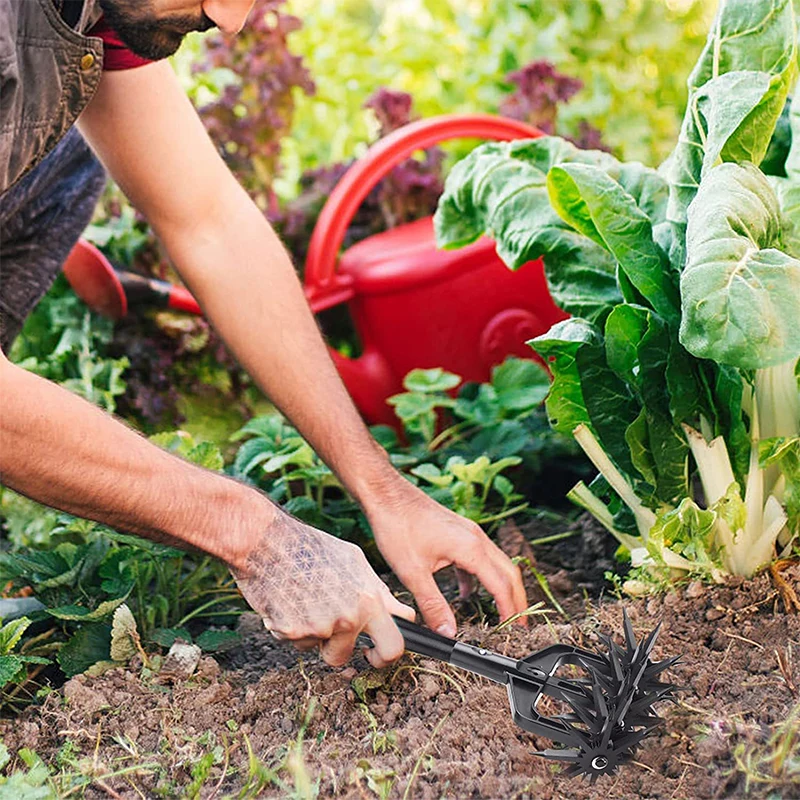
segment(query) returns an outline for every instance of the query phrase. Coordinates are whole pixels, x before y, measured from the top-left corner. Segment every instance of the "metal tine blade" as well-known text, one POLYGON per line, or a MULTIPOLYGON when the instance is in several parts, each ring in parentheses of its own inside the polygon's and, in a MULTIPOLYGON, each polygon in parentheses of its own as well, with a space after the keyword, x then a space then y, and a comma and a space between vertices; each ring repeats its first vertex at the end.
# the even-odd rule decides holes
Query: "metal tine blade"
POLYGON ((535 752, 534 755, 539 756, 553 760, 565 762, 578 762, 582 759, 582 754, 580 750, 570 749, 547 749, 547 750, 535 752))
POLYGON ((597 717, 589 709, 582 707, 579 703, 568 700, 568 704, 572 707, 575 713, 583 723, 587 725, 593 731, 597 729, 597 717))
POLYGON ((613 746, 616 753, 626 755, 631 758, 644 738, 648 735, 649 731, 645 729, 640 729, 628 732, 626 735, 613 739, 613 746))
POLYGON ((643 653, 648 659, 654 647, 661 629, 663 622, 661 620, 651 632, 643 643, 643 653))
POLYGON ((634 631, 629 617, 625 608, 623 608, 623 624, 627 647, 629 654, 634 654, 638 647, 634 631))
POLYGON ((624 703, 619 707, 617 714, 617 718, 621 724, 623 720, 624 720, 633 701, 635 696, 635 689, 628 692, 627 696, 624 703))
POLYGON ((596 682, 593 686, 593 696, 596 712, 601 717, 604 719, 609 716, 608 706, 603 695, 601 688, 596 682))

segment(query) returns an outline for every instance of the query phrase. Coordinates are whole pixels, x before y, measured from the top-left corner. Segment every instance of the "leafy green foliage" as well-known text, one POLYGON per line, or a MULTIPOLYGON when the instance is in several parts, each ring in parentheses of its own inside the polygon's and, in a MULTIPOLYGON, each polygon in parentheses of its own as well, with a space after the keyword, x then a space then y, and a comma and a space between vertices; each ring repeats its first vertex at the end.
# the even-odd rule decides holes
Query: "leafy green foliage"
MULTIPOLYGON (((403 381, 407 391, 390 399, 403 426, 403 443, 394 429, 383 426, 373 428, 373 435, 388 451, 393 464, 438 501, 473 520, 489 524, 525 508, 519 488, 539 474, 545 463, 571 459, 576 452, 567 439, 548 431, 540 408, 550 385, 548 373, 534 361, 511 358, 493 370, 491 383, 464 385, 456 396, 452 396, 462 379, 441 369, 413 370, 403 381), (516 467, 514 482, 502 473, 516 467)), ((244 440, 234 459, 232 474, 252 480, 291 513, 309 523, 372 548, 371 534, 364 516, 336 479, 297 432, 278 414, 251 419, 233 439, 244 440)))
POLYGON ((667 4, 660 0, 623 0, 611 3, 592 0, 501 0, 491 3, 466 3, 453 0, 421 0, 405 3, 376 4, 365 0, 292 0, 291 9, 305 24, 293 37, 292 46, 315 78, 316 94, 298 99, 291 140, 284 148, 283 160, 286 183, 295 180, 307 169, 354 157, 375 128, 374 118, 360 106, 380 85, 411 94, 422 117, 455 112, 496 112, 513 88, 505 76, 535 61, 546 60, 562 73, 583 81, 584 88, 559 109, 559 132, 579 138, 582 120, 603 131, 605 142, 626 158, 654 162, 664 158, 673 145, 687 95, 685 77, 704 44, 708 12, 716 5, 712 0, 693 0, 667 4))
POLYGON ((14 652, 31 622, 26 616, 7 622, 0 627, 0 693, 11 684, 21 683, 27 679, 29 664, 45 665, 49 663, 48 659, 37 656, 14 652))
POLYGON ((756 369, 780 364, 800 354, 800 330, 797 324, 797 299, 800 295, 800 260, 782 250, 783 240, 782 220, 777 196, 760 170, 751 164, 726 163, 714 168, 703 180, 688 213, 687 262, 681 281, 685 312, 681 328, 681 341, 693 354, 746 369, 756 369), (741 220, 747 220, 747 226, 742 228, 741 220))
POLYGON ((112 335, 112 323, 90 312, 71 290, 64 278, 60 278, 27 320, 22 331, 13 344, 9 357, 21 367, 54 381, 108 411, 115 411, 116 398, 125 391, 124 373, 129 361, 125 358, 110 358, 106 355, 112 335))
POLYGON ((748 576, 772 557, 778 536, 786 541, 794 530, 791 447, 757 457, 761 435, 794 438, 800 431, 800 402, 793 367, 800 351, 795 317, 800 278, 796 237, 800 191, 800 107, 789 112, 794 142, 785 158, 784 177, 766 178, 756 165, 764 157, 797 71, 796 28, 791 4, 780 0, 732 0, 721 5, 709 41, 690 80, 691 96, 678 146, 660 171, 616 160, 604 152, 579 150, 556 138, 481 146, 452 170, 435 221, 440 244, 458 247, 487 232, 496 238, 500 255, 512 269, 542 255, 554 299, 574 316, 531 342, 555 374, 547 405, 551 424, 564 434, 573 433, 605 479, 589 488, 579 483, 570 496, 590 511, 631 551, 633 563, 659 574, 703 573, 717 579, 723 570, 748 576), (690 468, 695 468, 703 486, 705 509, 694 503, 690 468))
MULTIPOLYGON (((49 784, 50 771, 38 755, 27 748, 23 748, 18 751, 17 756, 28 769, 15 769, 7 775, 0 775, 0 797, 5 800, 50 800, 55 796, 53 790, 49 784)), ((4 769, 10 760, 10 755, 6 746, 0 740, 0 770, 4 769)))
MULTIPOLYGON (((14 589, 30 588, 45 608, 29 616, 39 633, 51 630, 47 640, 59 643, 57 662, 66 675, 78 674, 99 661, 111 660, 112 620, 120 624, 120 610, 129 608, 135 637, 158 642, 155 629, 179 629, 202 620, 222 625, 233 623, 244 604, 226 567, 215 559, 193 555, 61 513, 47 539, 16 551, 0 552, 0 581, 14 589)), ((196 443, 188 434, 177 432, 154 436, 155 443, 203 467, 214 470, 222 469, 222 457, 217 447, 204 442, 196 443)), ((216 651, 231 643, 230 630, 198 635, 197 645, 216 651)), ((4 629, 0 629, 0 659, 2 651, 4 629)))

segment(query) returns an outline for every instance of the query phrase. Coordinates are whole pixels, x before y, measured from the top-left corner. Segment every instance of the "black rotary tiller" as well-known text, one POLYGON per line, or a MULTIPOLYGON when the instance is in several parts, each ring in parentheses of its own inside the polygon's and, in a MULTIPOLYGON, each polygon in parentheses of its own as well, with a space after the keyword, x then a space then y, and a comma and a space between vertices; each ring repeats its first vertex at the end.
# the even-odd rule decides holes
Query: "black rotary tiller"
MULTIPOLYGON (((587 775, 593 783, 601 775, 614 773, 619 766, 631 760, 638 745, 664 721, 652 709, 660 701, 673 699, 677 687, 659 680, 660 674, 679 660, 679 655, 654 663, 650 658, 661 624, 638 644, 630 621, 624 613, 625 647, 620 646, 607 636, 601 636, 609 651, 602 655, 569 645, 555 644, 521 659, 516 659, 444 637, 408 621, 395 617, 395 621, 404 636, 406 649, 469 671, 506 686, 514 721, 524 729, 566 746, 535 753, 569 765, 569 776, 587 775), (550 716, 542 715, 537 708, 544 695, 569 706, 571 712, 550 716), (584 671, 583 677, 561 677, 556 673, 564 665, 572 665, 584 671)), ((363 633, 359 638, 360 645, 371 647, 373 642, 363 633)))

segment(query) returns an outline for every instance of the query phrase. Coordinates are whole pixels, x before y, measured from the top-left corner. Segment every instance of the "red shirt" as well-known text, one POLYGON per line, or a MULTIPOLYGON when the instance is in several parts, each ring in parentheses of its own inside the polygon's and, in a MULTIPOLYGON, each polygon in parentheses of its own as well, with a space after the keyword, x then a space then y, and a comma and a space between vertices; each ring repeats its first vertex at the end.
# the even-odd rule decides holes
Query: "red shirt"
POLYGON ((103 69, 107 71, 126 70, 142 66, 152 62, 147 59, 138 56, 131 52, 122 42, 114 30, 106 22, 102 16, 95 25, 87 32, 87 36, 93 36, 102 39, 104 47, 103 69))

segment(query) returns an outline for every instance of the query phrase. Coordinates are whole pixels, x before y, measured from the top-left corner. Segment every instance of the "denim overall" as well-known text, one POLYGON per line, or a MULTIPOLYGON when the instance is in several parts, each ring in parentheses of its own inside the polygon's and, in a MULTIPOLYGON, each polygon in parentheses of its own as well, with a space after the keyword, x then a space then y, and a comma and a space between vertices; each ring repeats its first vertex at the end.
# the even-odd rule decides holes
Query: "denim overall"
POLYGON ((61 17, 53 0, 0 0, 0 349, 7 350, 25 318, 54 280, 67 256, 90 219, 105 180, 103 169, 73 125, 98 88, 102 72, 103 47, 100 39, 83 35, 101 16, 97 0, 83 0, 79 20, 73 30, 61 17))

